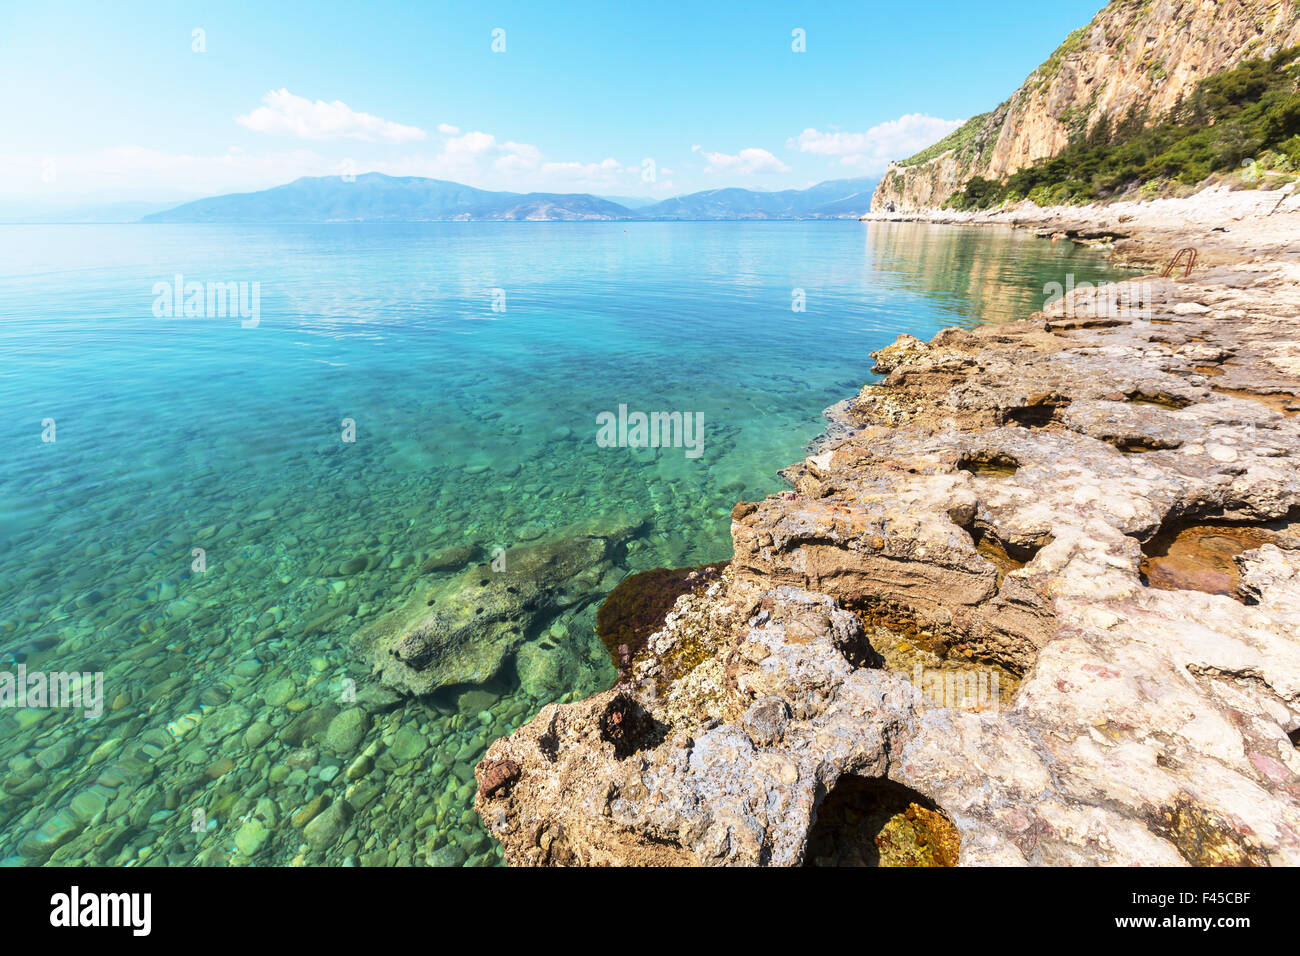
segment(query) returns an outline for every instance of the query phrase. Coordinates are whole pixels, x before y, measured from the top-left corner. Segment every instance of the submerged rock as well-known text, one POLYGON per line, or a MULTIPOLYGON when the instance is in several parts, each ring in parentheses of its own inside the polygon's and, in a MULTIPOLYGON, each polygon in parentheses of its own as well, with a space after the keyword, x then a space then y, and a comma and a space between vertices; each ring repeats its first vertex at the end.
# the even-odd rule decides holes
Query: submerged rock
POLYGON ((553 699, 562 695, 576 683, 577 660, 569 649, 547 637, 523 644, 516 653, 516 672, 520 685, 524 692, 537 699, 553 699))
POLYGON ((505 553, 501 562, 472 568, 439 585, 420 590, 406 606, 386 616, 356 637, 357 647, 384 685, 411 695, 427 695, 443 687, 458 684, 482 684, 495 676, 509 657, 541 624, 559 611, 598 599, 602 577, 614 564, 621 546, 636 530, 632 525, 619 528, 586 530, 558 540, 514 548, 505 553))
POLYGON ((422 574, 443 572, 459 570, 480 557, 481 549, 475 546, 460 545, 443 549, 428 556, 422 563, 420 569, 422 574))
POLYGON ((341 712, 331 720, 321 739, 322 745, 340 756, 346 757, 351 755, 361 743, 370 727, 370 717, 362 707, 351 707, 341 712))
POLYGON ((303 832, 305 840, 315 849, 322 850, 334 844, 345 831, 352 816, 352 809, 346 801, 336 800, 307 823, 303 832))
POLYGON ((54 814, 19 843, 18 852, 21 856, 38 861, 46 859, 60 847, 78 835, 86 823, 68 810, 61 810, 54 814))

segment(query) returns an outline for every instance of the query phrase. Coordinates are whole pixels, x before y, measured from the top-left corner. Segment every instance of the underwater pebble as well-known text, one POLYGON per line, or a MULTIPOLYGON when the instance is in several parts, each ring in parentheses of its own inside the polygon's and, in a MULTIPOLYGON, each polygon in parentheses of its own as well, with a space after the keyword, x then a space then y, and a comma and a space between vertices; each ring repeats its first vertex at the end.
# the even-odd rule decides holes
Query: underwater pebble
POLYGON ((278 680, 271 684, 264 694, 264 699, 269 707, 283 707, 293 696, 296 690, 296 685, 292 678, 285 677, 278 680))
POLYGON ((362 707, 351 707, 341 712, 330 721, 321 741, 327 748, 341 756, 350 756, 357 748, 370 728, 370 717, 362 707))
POLYGON ((273 734, 273 728, 264 721, 258 720, 247 728, 244 735, 244 744, 252 750, 262 746, 273 734))

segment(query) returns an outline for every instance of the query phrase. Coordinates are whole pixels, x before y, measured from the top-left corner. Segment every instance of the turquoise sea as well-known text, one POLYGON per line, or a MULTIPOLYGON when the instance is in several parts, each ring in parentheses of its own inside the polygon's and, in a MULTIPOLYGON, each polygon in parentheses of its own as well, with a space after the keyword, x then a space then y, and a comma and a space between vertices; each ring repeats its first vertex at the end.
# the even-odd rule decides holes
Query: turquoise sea
POLYGON ((1021 318, 1043 305, 1045 283, 1119 278, 1101 252, 1004 231, 849 222, 340 224, 263 226, 0 226, 0 449, 0 671, 102 675, 103 714, 53 707, 0 708, 0 862, 112 864, 496 864, 501 857, 472 812, 473 767, 487 745, 549 703, 605 688, 615 674, 593 630, 597 598, 545 621, 492 679, 400 701, 376 691, 351 637, 402 603, 431 575, 430 558, 464 546, 486 562, 495 549, 548 542, 588 520, 629 520, 640 528, 624 555, 594 571, 602 594, 629 572, 727 559, 730 506, 782 489, 778 475, 822 429, 821 410, 870 381, 870 353, 904 331, 925 339, 945 326, 1021 318), (619 408, 702 415, 703 451, 600 447, 596 416, 619 408), (251 319, 208 310, 206 290, 217 283, 258 295, 251 319), (166 315, 176 277, 203 285, 203 315, 166 315))

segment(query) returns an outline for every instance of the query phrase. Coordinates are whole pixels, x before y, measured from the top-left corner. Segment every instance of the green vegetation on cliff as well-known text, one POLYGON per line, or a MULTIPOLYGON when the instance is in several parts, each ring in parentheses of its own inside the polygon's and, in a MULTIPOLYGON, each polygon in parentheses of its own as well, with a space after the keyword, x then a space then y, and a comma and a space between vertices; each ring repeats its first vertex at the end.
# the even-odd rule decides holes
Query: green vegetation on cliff
POLYGON ((1200 82, 1195 92, 1160 122, 1149 127, 1144 116, 1133 112, 1113 125, 1104 117, 1087 134, 1081 132, 1063 152, 1020 170, 999 182, 975 176, 945 204, 950 209, 985 209, 1027 198, 1041 206, 1113 199, 1137 189, 1160 191, 1178 184, 1193 186, 1214 175, 1248 166, 1253 176, 1261 169, 1291 173, 1300 169, 1300 49, 1296 46, 1266 59, 1256 59, 1200 82))
POLYGON ((952 151, 962 154, 979 139, 992 113, 984 113, 971 118, 955 131, 918 153, 898 163, 899 166, 909 167, 923 164, 942 155, 947 152, 952 151))

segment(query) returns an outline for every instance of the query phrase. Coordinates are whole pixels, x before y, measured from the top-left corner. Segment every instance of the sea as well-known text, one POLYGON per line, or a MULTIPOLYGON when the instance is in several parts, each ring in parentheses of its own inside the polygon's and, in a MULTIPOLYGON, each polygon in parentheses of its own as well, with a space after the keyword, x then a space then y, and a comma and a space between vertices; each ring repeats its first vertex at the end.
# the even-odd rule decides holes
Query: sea
POLYGON ((925 339, 944 328, 1022 319, 1043 306, 1051 285, 1123 279, 1102 251, 1007 230, 849 221, 161 225, 0 225, 0 864, 112 865, 500 865, 502 853, 473 812, 474 767, 488 745, 552 702, 575 700, 610 686, 616 671, 594 628, 600 600, 630 573, 727 560, 731 506, 783 490, 778 470, 800 459, 825 426, 822 410, 873 381, 871 353, 906 333, 925 339), (367 633, 431 585, 444 586, 516 549, 561 543, 581 528, 621 527, 622 542, 584 574, 578 600, 521 623, 523 638, 496 670, 415 698, 380 687, 359 650, 367 633))

